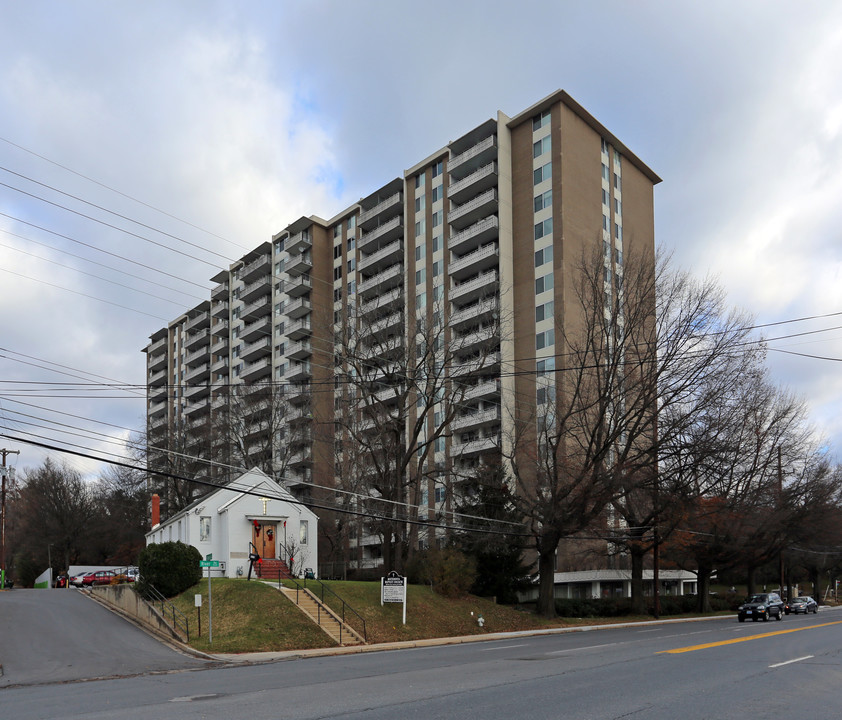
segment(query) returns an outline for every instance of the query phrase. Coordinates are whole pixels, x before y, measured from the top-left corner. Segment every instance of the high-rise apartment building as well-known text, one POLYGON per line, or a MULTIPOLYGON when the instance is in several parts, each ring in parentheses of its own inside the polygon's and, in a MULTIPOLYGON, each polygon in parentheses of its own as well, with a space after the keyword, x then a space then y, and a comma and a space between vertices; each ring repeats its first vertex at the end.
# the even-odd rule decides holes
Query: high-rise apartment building
MULTIPOLYGON (((315 216, 298 219, 218 275, 210 297, 151 336, 147 347, 149 460, 152 467, 225 478, 229 464, 272 471, 300 498, 336 498, 327 488, 347 488, 352 507, 363 508, 359 496, 373 492, 400 507, 412 506, 420 519, 431 516, 448 503, 451 483, 467 471, 499 461, 513 418, 540 405, 544 393, 552 392, 559 328, 572 321, 573 273, 582 254, 595 247, 603 253, 605 293, 618 292, 628 249, 654 250, 653 186, 661 180, 611 133, 562 90, 513 117, 498 113, 327 221, 315 216), (386 475, 406 478, 390 489, 373 480, 362 493, 357 478, 384 471, 372 453, 390 457, 386 475), (198 466, 196 456, 219 464, 198 466)), ((383 549, 371 524, 359 520, 349 525, 331 557, 362 565, 377 563, 383 549)), ((408 540, 424 545, 436 538, 420 530, 408 540)), ((175 489, 168 499, 175 510, 184 500, 175 489)))

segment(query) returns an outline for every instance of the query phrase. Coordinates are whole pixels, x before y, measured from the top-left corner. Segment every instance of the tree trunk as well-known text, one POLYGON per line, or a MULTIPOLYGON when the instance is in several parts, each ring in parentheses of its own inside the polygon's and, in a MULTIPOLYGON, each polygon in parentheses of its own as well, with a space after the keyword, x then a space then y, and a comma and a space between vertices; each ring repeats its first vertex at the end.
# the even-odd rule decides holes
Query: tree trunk
POLYGON ((751 595, 755 593, 756 589, 755 590, 756 583, 755 581, 756 569, 753 565, 747 568, 747 595, 751 595))
POLYGON ((554 591, 555 553, 555 546, 550 550, 545 550, 540 552, 539 557, 539 593, 537 609, 537 613, 547 618, 554 618, 556 615, 554 591))
POLYGON ((708 566, 700 565, 698 569, 698 583, 697 581, 698 600, 697 611, 701 613, 707 613, 711 612, 710 597, 709 593, 710 583, 710 577, 713 570, 708 566))
POLYGON ((643 547, 636 543, 631 543, 629 547, 629 551, 631 559, 631 604, 632 614, 639 615, 644 615, 647 613, 644 595, 643 576, 643 568, 645 555, 645 551, 643 547))

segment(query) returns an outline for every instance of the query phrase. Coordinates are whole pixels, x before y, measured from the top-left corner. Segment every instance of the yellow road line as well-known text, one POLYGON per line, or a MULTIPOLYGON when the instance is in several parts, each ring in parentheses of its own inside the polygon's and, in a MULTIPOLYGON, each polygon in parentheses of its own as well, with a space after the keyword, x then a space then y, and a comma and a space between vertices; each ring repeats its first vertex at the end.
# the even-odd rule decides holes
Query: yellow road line
POLYGON ((783 630, 745 637, 704 644, 684 647, 669 650, 659 651, 655 654, 676 654, 693 651, 745 642, 769 637, 835 625, 842 624, 841 620, 832 622, 792 629, 783 630))

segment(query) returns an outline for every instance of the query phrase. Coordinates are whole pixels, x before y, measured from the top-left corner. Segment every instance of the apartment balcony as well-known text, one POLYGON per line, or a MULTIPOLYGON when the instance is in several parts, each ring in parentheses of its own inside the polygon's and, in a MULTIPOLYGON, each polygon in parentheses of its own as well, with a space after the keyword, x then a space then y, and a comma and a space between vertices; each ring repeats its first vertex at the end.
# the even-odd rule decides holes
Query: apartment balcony
POLYGON ((498 182, 498 166, 496 162, 490 162, 457 182, 451 182, 447 189, 447 195, 450 200, 457 203, 463 203, 471 197, 491 188, 496 186, 498 182))
POLYGON ((152 385, 159 382, 165 382, 167 373, 165 369, 149 373, 147 381, 149 385, 152 385))
POLYGON ((256 300, 245 307, 239 316, 242 318, 263 316, 270 313, 272 307, 271 298, 267 295, 256 300))
POLYGON ((287 344, 285 348, 285 356, 292 359, 301 360, 309 358, 312 354, 312 347, 309 339, 304 339, 304 340, 287 344))
POLYGON ((299 362, 293 361, 288 364, 285 376, 285 379, 291 382, 299 382, 310 379, 312 375, 311 366, 310 362, 299 362))
POLYGON ((271 354, 271 337, 265 336, 256 341, 246 345, 242 350, 239 357, 244 361, 249 362, 256 360, 257 358, 264 357, 271 354))
POLYGON ((227 335, 212 342, 211 348, 211 354, 227 354, 229 347, 229 340, 227 335))
POLYGON ((229 362, 227 357, 223 357, 215 361, 211 365, 211 372, 215 375, 223 371, 227 374, 229 370, 229 362))
POLYGON ((158 402, 166 400, 169 393, 169 387, 165 380, 161 380, 157 385, 147 385, 147 396, 150 402, 158 402))
POLYGON ((364 232, 377 225, 378 221, 382 222, 394 216, 403 214, 403 192, 398 192, 381 201, 373 207, 362 212, 359 217, 358 221, 358 225, 364 232))
POLYGON ((476 400, 486 400, 499 398, 500 394, 500 380, 487 380, 478 383, 466 389, 459 403, 464 403, 476 400))
POLYGON ((241 269, 239 274, 240 278, 243 282, 249 282, 255 279, 262 274, 270 275, 271 265, 271 256, 267 254, 259 257, 241 269))
POLYGON ((357 245, 359 249, 368 252, 373 252, 379 247, 385 246, 404 235, 403 215, 401 214, 377 226, 373 230, 362 234, 357 245))
POLYGON ((481 355, 468 358, 454 362, 451 371, 451 377, 462 377, 479 374, 487 374, 500 368, 501 355, 499 351, 488 352, 481 355))
POLYGON ((452 444, 450 448, 450 456, 453 458, 463 458, 474 457, 480 454, 500 449, 500 436, 492 436, 490 437, 482 438, 464 443, 452 444))
POLYGON ((147 355, 147 370, 150 372, 164 370, 167 368, 168 358, 166 352, 161 354, 151 355, 147 355))
POLYGON ((304 466, 308 466, 312 464, 312 447, 305 447, 290 456, 288 460, 288 467, 295 469, 300 468, 304 466))
POLYGON ((363 302, 360 307, 360 311, 363 316, 367 316, 373 313, 384 314, 399 307, 403 307, 403 291, 401 287, 397 287, 384 294, 375 296, 371 301, 363 302))
POLYGON ((239 333, 239 338, 247 342, 251 342, 261 337, 268 337, 271 333, 271 316, 266 315, 249 323, 244 324, 239 333))
POLYGON ((499 233, 499 221, 496 215, 492 215, 483 219, 451 236, 448 241, 448 246, 451 251, 456 252, 457 248, 463 254, 479 247, 498 237, 499 233))
POLYGON ((226 318, 225 320, 216 320, 212 326, 211 331, 213 335, 227 335, 229 328, 229 322, 226 318))
POLYGON ((242 288, 239 294, 239 300, 245 303, 251 302, 261 296, 271 294, 271 276, 267 275, 253 282, 248 284, 242 288))
POLYGON ((312 245, 312 241, 308 230, 305 230, 294 235, 288 237, 285 243, 285 248, 290 255, 303 253, 311 249, 312 245))
POLYGON ((193 350, 203 343, 207 345, 210 335, 209 331, 205 329, 188 336, 185 345, 188 350, 193 350))
POLYGON ((165 429, 168 425, 168 419, 165 412, 163 415, 160 415, 154 419, 150 418, 149 427, 154 431, 158 431, 156 434, 166 434, 159 432, 165 429))
POLYGON ((499 266, 499 248, 497 242, 493 242, 459 257, 453 255, 448 267, 448 273, 453 279, 460 280, 495 267, 499 266))
POLYGON ((358 292, 364 300, 372 298, 375 294, 384 293, 402 284, 403 280, 403 264, 401 263, 391 267, 384 271, 360 283, 358 287, 358 292))
POLYGON ((460 205, 451 204, 451 209, 447 216, 447 220, 453 230, 461 230, 497 212, 498 206, 497 188, 491 188, 465 203, 460 205))
POLYGON ((150 404, 147 413, 150 419, 158 419, 162 417, 166 420, 167 410, 167 400, 165 399, 150 404))
POLYGON ((452 339, 451 346, 453 352, 459 354, 481 352, 488 352, 499 347, 499 335, 495 333, 493 327, 486 327, 457 337, 452 339))
POLYGON ((299 297, 309 293, 312 289, 312 281, 309 275, 300 275, 300 276, 289 278, 284 283, 284 291, 290 296, 295 297, 299 297))
POLYGON ((188 353, 184 360, 184 361, 187 366, 193 366, 209 359, 209 350, 208 346, 192 352, 188 353))
POLYGON ((284 475, 284 483, 286 488, 289 489, 305 485, 309 485, 312 481, 312 473, 310 469, 311 468, 299 466, 295 468, 289 468, 284 475))
POLYGON ((189 319, 186 324, 186 330, 189 332, 203 328, 208 328, 210 321, 210 316, 207 311, 203 311, 189 319))
MULTIPOLYGON (((201 398, 209 397, 210 393, 210 385, 197 380, 194 384, 186 384, 183 388, 183 395, 190 400, 195 401, 201 398)), ((187 377, 185 377, 185 383, 188 382, 187 377)))
POLYGON ((402 335, 404 330, 404 318, 403 313, 399 311, 377 320, 371 323, 365 333, 363 339, 369 342, 366 344, 373 344, 390 335, 402 335))
POLYGON ((497 270, 493 270, 481 274, 470 280, 457 284, 452 284, 450 289, 449 296, 450 301, 462 305, 497 292, 499 283, 499 279, 497 270))
POLYGON ((312 311, 312 305, 310 299, 305 297, 302 297, 290 303, 285 307, 284 312, 289 319, 297 319, 305 316, 312 311))
POLYGON ((311 251, 306 251, 294 255, 290 255, 285 267, 285 270, 291 275, 299 275, 311 271, 313 266, 311 251))
POLYGON ((285 422, 291 425, 303 424, 311 422, 313 420, 311 407, 305 406, 304 407, 294 408, 287 413, 284 418, 285 422))
POLYGON ((229 302, 226 298, 225 300, 213 301, 212 306, 211 314, 213 318, 227 318, 229 314, 230 306, 229 302))
POLYGON ((218 412, 227 407, 229 399, 227 393, 222 393, 212 399, 211 405, 213 412, 218 412))
POLYGON ((490 320, 498 309, 498 299, 494 296, 460 308, 450 314, 448 323, 453 330, 458 331, 462 328, 476 323, 490 320))
POLYGON ((309 381, 305 382, 299 383, 294 383, 288 386, 286 390, 285 397, 288 401, 294 405, 300 405, 304 403, 309 403, 312 396, 312 391, 309 381))
POLYGON ((490 135, 464 152, 449 159, 447 168, 452 180, 462 180, 477 170, 497 159, 497 140, 496 135, 490 135))
POLYGON ((147 356, 151 356, 161 354, 165 354, 167 349, 168 337, 164 337, 150 344, 146 349, 147 356))
POLYGON ((190 383, 205 381, 210 375, 210 362, 205 362, 195 367, 190 369, 186 374, 184 378, 185 382, 190 383))
POLYGON ((239 377, 245 381, 250 382, 254 382, 271 374, 271 358, 263 358, 246 365, 240 372, 239 377))
MULTIPOLYGON (((206 397, 187 404, 184 410, 185 415, 190 418, 193 419, 204 414, 209 412, 210 406, 209 397, 206 397)), ((206 388, 208 386, 201 386, 206 388)))
POLYGON ((312 333, 311 321, 309 317, 305 317, 288 325, 285 333, 288 339, 293 341, 300 340, 311 335, 312 333))
POLYGON ((479 411, 460 415, 452 420, 450 427, 453 432, 463 432, 471 429, 475 429, 499 424, 501 415, 499 406, 487 410, 479 411))
POLYGON ((380 271, 395 263, 403 260, 404 254, 404 246, 403 239, 401 238, 383 247, 371 254, 361 258, 358 266, 360 272, 368 270, 370 274, 380 271))
POLYGON ((227 299, 229 291, 229 282, 223 282, 213 288, 211 292, 211 298, 214 300, 227 299))

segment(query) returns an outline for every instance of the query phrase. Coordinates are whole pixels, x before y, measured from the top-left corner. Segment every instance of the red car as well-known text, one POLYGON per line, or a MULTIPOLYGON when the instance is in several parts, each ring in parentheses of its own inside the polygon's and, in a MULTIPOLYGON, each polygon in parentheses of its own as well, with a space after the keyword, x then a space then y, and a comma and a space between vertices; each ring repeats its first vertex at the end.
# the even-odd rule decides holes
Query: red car
POLYGON ((116 581, 116 576, 114 572, 109 570, 102 570, 84 575, 81 582, 82 586, 109 585, 116 581))

